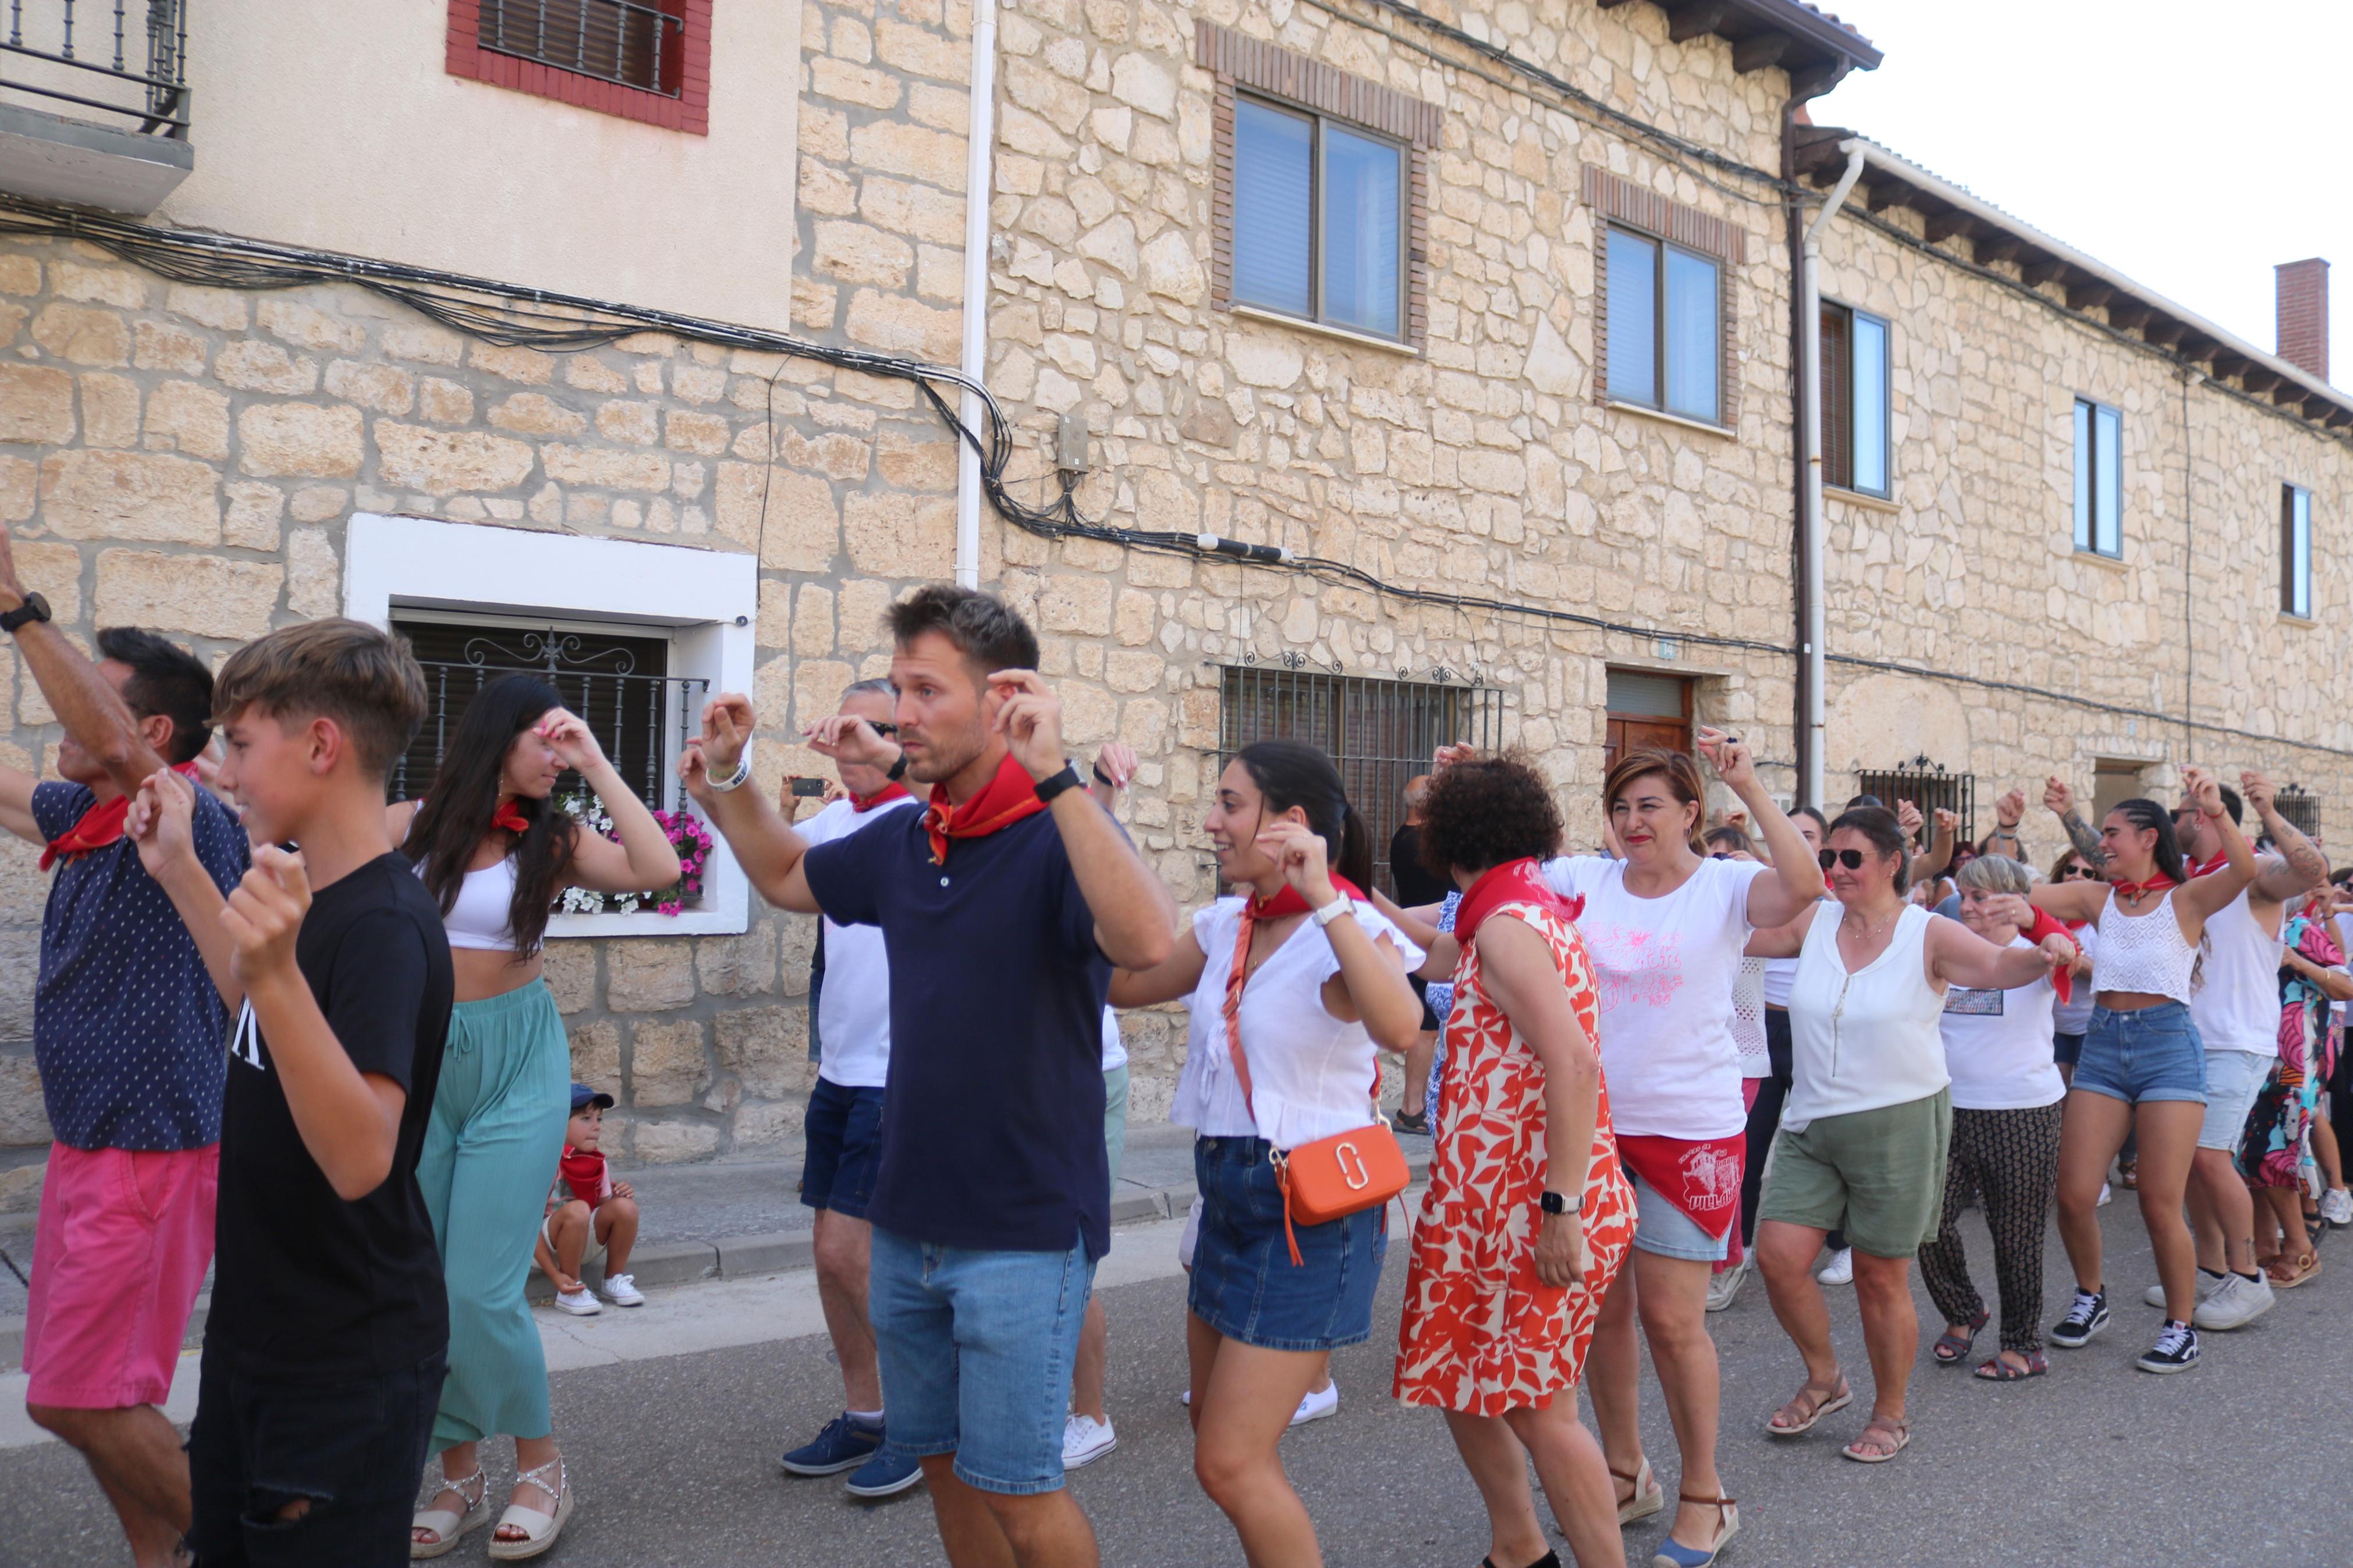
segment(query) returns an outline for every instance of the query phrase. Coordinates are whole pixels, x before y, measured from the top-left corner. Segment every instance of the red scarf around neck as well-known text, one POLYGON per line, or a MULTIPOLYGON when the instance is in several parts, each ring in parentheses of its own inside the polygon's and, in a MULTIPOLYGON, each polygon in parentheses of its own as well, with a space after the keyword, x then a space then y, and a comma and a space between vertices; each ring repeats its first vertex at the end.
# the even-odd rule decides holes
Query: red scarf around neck
POLYGON ((511 797, 501 801, 494 812, 491 826, 495 829, 501 829, 520 837, 528 833, 530 823, 522 813, 517 801, 511 797))
POLYGON ((2191 862, 2187 867, 2189 879, 2193 879, 2217 872, 2229 863, 2229 854, 2225 851, 2218 853, 2209 860, 2202 862, 2191 862))
POLYGON ((1582 914, 1583 900, 1567 900, 1552 889, 1535 858, 1523 858, 1500 864, 1485 871, 1464 894, 1456 912, 1452 933, 1465 949, 1472 943, 1478 926, 1495 910, 1510 903, 1531 903, 1573 923, 1582 914))
POLYGON ((2119 900, 2130 900, 2148 893, 2160 891, 2179 885, 2176 879, 2157 869, 2147 879, 2139 881, 2112 881, 2110 885, 2113 896, 2119 900))
POLYGON ((862 798, 853 794, 849 797, 855 813, 861 815, 882 805, 901 798, 911 798, 911 794, 902 784, 892 781, 872 795, 862 798))
POLYGON ((923 821, 934 864, 944 865, 952 839, 984 837, 1047 809, 1047 804, 1037 796, 1036 783, 1008 752, 987 785, 961 805, 951 804, 944 782, 934 784, 923 821))
MULTIPOLYGON (((1313 909, 1295 888, 1286 881, 1273 898, 1266 900, 1254 892, 1247 898, 1244 914, 1245 922, 1276 920, 1294 915, 1313 913, 1313 909)), ((1353 901, 1365 901, 1365 894, 1345 878, 1332 873, 1330 880, 1342 896, 1353 901)))
MULTIPOLYGON (((91 805, 67 831, 47 841, 38 860, 38 868, 46 873, 60 858, 72 858, 119 841, 123 837, 130 796, 121 795, 111 800, 91 805)), ((172 771, 192 780, 195 775, 195 763, 174 765, 172 771)))

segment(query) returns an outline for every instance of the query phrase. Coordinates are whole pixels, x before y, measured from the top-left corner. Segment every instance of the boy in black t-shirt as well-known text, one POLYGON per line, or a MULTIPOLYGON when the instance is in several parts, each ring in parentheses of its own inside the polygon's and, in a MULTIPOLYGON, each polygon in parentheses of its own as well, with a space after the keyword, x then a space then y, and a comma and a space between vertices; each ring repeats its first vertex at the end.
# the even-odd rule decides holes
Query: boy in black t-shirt
POLYGON ((450 956, 437 905, 391 844, 385 818, 385 779, 427 709, 422 672, 401 643, 357 621, 329 619, 279 630, 237 651, 217 676, 215 717, 227 742, 220 783, 237 795, 257 848, 244 882, 224 901, 188 848, 188 796, 160 773, 142 785, 127 826, 195 938, 225 1002, 237 1010, 223 1109, 215 1283, 190 1444, 194 1522, 188 1540, 202 1568, 237 1564, 395 1564, 408 1561, 410 1513, 442 1382, 448 1331, 446 1289, 415 1169, 438 1075, 454 988, 450 956))

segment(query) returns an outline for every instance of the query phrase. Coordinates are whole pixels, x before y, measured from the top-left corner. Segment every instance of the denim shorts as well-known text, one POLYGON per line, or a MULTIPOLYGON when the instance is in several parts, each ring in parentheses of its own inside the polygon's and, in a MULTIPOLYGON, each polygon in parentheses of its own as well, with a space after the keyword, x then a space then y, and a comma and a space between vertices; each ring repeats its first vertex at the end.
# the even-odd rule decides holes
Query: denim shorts
POLYGON ((979 1489, 1003 1495, 1043 1494, 1063 1486, 1062 1436, 1077 1343, 1094 1268, 1080 1237, 1064 1252, 974 1250, 913 1240, 877 1227, 873 1230, 868 1310, 877 1342, 891 1448, 917 1458, 954 1453, 956 1478, 979 1489))
POLYGON ((2072 1081, 2073 1090, 2086 1090, 2132 1103, 2171 1100, 2203 1104, 2207 1100, 2207 1054, 2187 1004, 2169 1001, 2134 1010, 2118 1012, 2101 1005, 2094 1008, 2072 1081))
POLYGON ((1636 1173, 1629 1164, 1627 1171, 1634 1187, 1637 1218, 1633 1246, 1651 1254, 1682 1259, 1711 1262, 1723 1261, 1728 1255, 1733 1227, 1728 1226, 1723 1237, 1711 1237, 1679 1207, 1636 1173))
POLYGON ((2053 1035, 2053 1058, 2056 1065, 2073 1067, 2080 1058, 2084 1038, 2084 1035, 2060 1032, 2053 1035))
POLYGON ((2253 1103, 2281 1059, 2274 1054, 2262 1055, 2234 1050, 2218 1050, 2206 1053, 2206 1112, 2198 1141, 2198 1147, 2236 1152, 2253 1103))
POLYGON ((1198 1138, 1195 1146, 1196 1179, 1205 1201, 1189 1282, 1188 1305, 1193 1314, 1225 1338, 1248 1345, 1282 1351, 1317 1352, 1364 1342, 1370 1335, 1373 1300, 1385 1257, 1387 1205, 1317 1225, 1293 1225, 1302 1263, 1293 1265, 1285 1235, 1284 1206, 1267 1142, 1250 1137, 1198 1138))
POLYGON ((805 1115, 806 1148, 800 1197, 803 1205, 863 1220, 877 1177, 881 1148, 880 1129, 884 1092, 880 1087, 850 1087, 820 1079, 809 1099, 805 1115))

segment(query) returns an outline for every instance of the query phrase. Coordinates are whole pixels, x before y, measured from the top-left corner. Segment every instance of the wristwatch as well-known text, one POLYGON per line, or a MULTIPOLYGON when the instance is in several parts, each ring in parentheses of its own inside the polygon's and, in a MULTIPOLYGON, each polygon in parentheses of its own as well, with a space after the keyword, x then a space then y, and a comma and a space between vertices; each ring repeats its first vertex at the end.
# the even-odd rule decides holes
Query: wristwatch
POLYGON ((34 622, 49 622, 52 618, 51 608, 44 595, 37 592, 29 592, 25 596, 22 604, 16 609, 0 614, 0 630, 13 635, 25 625, 34 622))
POLYGON ((1353 900, 1344 894, 1313 911, 1312 918, 1319 928, 1327 927, 1340 917, 1354 915, 1353 900))
POLYGON ((1066 763, 1063 769, 1035 784, 1034 792, 1039 800, 1050 805, 1057 797, 1067 791, 1081 786, 1082 781, 1075 766, 1066 763))
POLYGON ((1544 1214, 1581 1215, 1583 1194, 1579 1193, 1573 1198, 1567 1198, 1556 1192, 1546 1190, 1540 1194, 1539 1206, 1544 1214))
POLYGON ((895 783, 901 781, 909 769, 909 755, 902 746, 899 756, 887 772, 886 778, 889 782, 895 783))

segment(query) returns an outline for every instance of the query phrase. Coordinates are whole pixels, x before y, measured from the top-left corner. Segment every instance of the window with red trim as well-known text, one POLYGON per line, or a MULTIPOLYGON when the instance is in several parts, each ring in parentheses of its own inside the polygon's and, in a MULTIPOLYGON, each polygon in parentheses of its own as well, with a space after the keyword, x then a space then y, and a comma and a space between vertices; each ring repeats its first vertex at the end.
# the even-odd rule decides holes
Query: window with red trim
POLYGON ((448 74, 695 134, 707 134, 712 0, 449 0, 447 65, 448 74))

